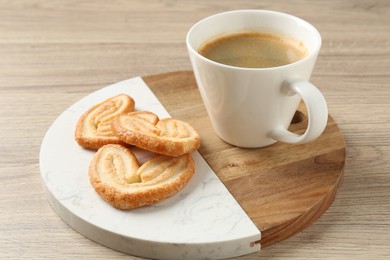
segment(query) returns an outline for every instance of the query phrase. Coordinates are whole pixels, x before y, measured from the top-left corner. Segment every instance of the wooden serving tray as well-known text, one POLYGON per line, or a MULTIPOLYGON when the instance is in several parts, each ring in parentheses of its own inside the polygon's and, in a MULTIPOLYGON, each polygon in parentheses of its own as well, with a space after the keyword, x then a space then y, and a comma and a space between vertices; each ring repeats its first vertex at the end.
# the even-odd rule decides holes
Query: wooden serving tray
MULTIPOLYGON (((276 243, 295 234, 310 225, 323 214, 333 201, 341 183, 346 156, 346 148, 343 136, 333 118, 329 116, 327 127, 322 135, 312 143, 297 145, 278 143, 264 148, 254 149, 245 149, 232 146, 222 141, 215 133, 209 120, 198 90, 192 71, 183 71, 142 77, 146 83, 173 117, 190 122, 202 137, 202 143, 199 151, 204 158, 237 201, 261 232, 261 241, 257 241, 264 247, 276 243)), ((293 119, 290 130, 298 133, 304 131, 307 125, 305 106, 301 105, 293 119)))

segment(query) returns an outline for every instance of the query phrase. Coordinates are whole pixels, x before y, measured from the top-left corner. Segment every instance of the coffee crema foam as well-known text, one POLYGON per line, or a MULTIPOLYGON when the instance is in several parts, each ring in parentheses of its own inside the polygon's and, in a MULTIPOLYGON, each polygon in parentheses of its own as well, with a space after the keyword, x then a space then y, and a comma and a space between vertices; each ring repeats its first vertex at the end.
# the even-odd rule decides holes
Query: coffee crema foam
POLYGON ((201 45, 198 51, 201 55, 213 61, 223 64, 237 67, 250 68, 269 68, 287 65, 299 61, 308 55, 308 51, 303 43, 291 38, 275 34, 259 32, 243 32, 241 33, 235 33, 217 37, 207 41, 201 45))

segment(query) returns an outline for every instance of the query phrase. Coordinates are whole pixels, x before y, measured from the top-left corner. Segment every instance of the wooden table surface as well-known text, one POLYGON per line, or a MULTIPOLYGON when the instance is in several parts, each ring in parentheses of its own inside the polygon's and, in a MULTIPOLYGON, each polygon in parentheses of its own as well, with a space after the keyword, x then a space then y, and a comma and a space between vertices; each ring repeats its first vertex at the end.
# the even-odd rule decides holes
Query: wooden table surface
POLYGON ((316 26, 323 36, 323 44, 311 81, 318 86, 326 97, 330 112, 344 134, 347 148, 347 159, 342 186, 334 202, 321 218, 312 225, 296 235, 255 254, 245 256, 237 259, 273 258, 277 259, 294 258, 384 259, 390 257, 390 50, 390 1, 329 0, 319 1, 302 0, 296 1, 275 0, 271 1, 179 1, 171 0, 149 1, 11 1, 1 0, 0 5, 0 177, 2 191, 0 195, 0 259, 15 258, 138 259, 99 245, 80 235, 65 224, 50 207, 43 192, 39 168, 39 149, 46 131, 58 115, 73 103, 90 93, 112 83, 133 77, 174 71, 191 69, 185 43, 185 35, 192 24, 211 14, 236 9, 267 9, 285 12, 301 17, 316 26))

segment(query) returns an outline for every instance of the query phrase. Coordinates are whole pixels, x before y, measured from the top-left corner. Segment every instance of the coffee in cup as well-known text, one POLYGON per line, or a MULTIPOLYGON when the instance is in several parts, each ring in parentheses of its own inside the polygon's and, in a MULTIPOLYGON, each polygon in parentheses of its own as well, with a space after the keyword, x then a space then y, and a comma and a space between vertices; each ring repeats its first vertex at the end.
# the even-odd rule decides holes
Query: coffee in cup
POLYGON ((307 56, 308 51, 302 42, 288 37, 275 34, 260 32, 242 32, 221 36, 207 41, 201 45, 198 51, 204 57, 216 62, 227 65, 246 68, 267 68, 281 66, 290 64, 300 60, 307 56))

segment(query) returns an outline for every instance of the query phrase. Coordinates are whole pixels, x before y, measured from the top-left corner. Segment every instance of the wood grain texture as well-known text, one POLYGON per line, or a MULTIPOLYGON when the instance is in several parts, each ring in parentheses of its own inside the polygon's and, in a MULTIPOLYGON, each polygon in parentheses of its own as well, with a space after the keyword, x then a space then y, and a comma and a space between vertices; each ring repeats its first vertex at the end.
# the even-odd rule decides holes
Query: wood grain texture
MULTIPOLYGON (((344 139, 333 118, 329 117, 328 124, 322 136, 313 142, 302 145, 292 145, 280 143, 259 149, 245 149, 232 146, 222 141, 214 132, 205 110, 203 106, 199 106, 202 102, 192 71, 182 71, 143 77, 144 80, 161 101, 172 117, 189 122, 193 125, 202 137, 202 145, 199 151, 211 167, 262 233, 260 244, 264 247, 278 242, 297 233, 312 223, 323 214, 333 201, 342 179, 346 156, 344 139), (176 105, 176 100, 180 100, 180 106, 176 105)), ((299 133, 305 131, 307 124, 307 111, 302 103, 298 110, 296 120, 290 125, 290 130, 299 133)))
MULTIPOLYGON (((290 238, 266 248, 259 253, 242 257, 237 259, 334 259, 388 259, 390 255, 390 89, 390 2, 386 0, 284 0, 262 1, 240 0, 213 1, 203 0, 190 1, 160 0, 141 1, 131 0, 90 0, 70 1, 22 0, 18 1, 0 0, 0 179, 2 190, 0 194, 0 259, 71 259, 136 259, 96 244, 73 231, 51 209, 43 194, 38 163, 40 145, 45 133, 57 116, 72 104, 93 91, 127 78, 191 69, 185 45, 185 35, 192 24, 205 17, 223 11, 248 8, 276 10, 293 14, 310 22, 321 32, 323 43, 311 80, 325 94, 332 115, 344 136, 347 149, 347 157, 342 185, 332 205, 314 224, 290 238)), ((189 116, 196 118, 204 106, 186 95, 172 102, 172 108, 184 114, 190 112, 180 105, 183 99, 192 106, 189 116)), ((201 152, 210 154, 219 152, 221 147, 210 147, 206 145, 201 152)))

